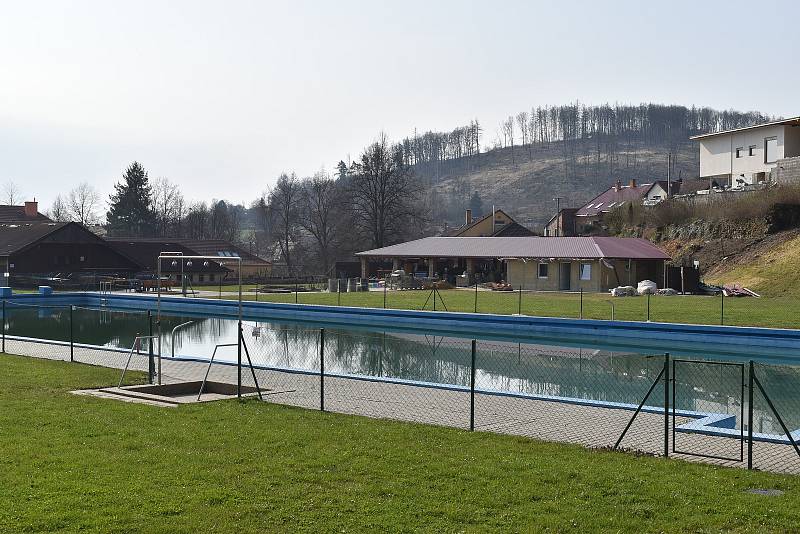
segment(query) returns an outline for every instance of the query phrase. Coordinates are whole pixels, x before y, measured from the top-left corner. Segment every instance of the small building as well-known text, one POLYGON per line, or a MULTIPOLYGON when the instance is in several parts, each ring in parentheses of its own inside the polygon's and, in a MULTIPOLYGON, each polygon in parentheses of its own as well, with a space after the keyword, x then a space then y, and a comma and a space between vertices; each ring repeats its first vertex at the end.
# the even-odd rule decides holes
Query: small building
POLYGON ((7 223, 24 222, 28 223, 35 222, 53 222, 51 219, 38 211, 38 204, 36 200, 31 201, 27 201, 22 205, 0 205, 0 223, 7 223))
POLYGON ((620 285, 634 285, 645 279, 654 281, 660 287, 664 286, 665 264, 671 258, 649 241, 638 238, 590 237, 430 237, 358 253, 362 264, 362 277, 367 278, 370 273, 370 262, 391 260, 395 269, 403 268, 407 272, 426 271, 429 278, 443 278, 446 272, 466 272, 473 284, 480 265, 494 267, 493 273, 517 288, 554 291, 605 291, 620 285))
MULTIPOLYGON (((156 275, 158 271, 158 261, 159 255, 170 252, 186 256, 193 256, 200 255, 193 250, 176 241, 145 238, 106 238, 106 242, 116 251, 134 261, 137 266, 136 273, 139 277, 156 275)), ((236 270, 235 261, 226 266, 214 261, 167 259, 162 258, 161 265, 161 275, 180 284, 180 274, 183 273, 187 281, 195 284, 216 283, 236 270)))
POLYGON ((544 236, 549 237, 569 237, 577 235, 577 231, 575 215, 579 208, 563 208, 547 222, 544 228, 544 236))
POLYGON ((495 209, 494 213, 490 213, 474 220, 471 209, 465 210, 465 224, 444 233, 447 237, 510 237, 533 236, 533 232, 517 222, 509 215, 501 209, 495 209))
POLYGON ((189 239, 178 239, 176 241, 194 251, 196 255, 202 255, 219 256, 220 258, 241 257, 242 278, 263 278, 271 276, 272 270, 272 262, 264 259, 252 253, 245 250, 241 247, 224 240, 214 239, 199 240, 189 239))
POLYGON ((632 204, 643 205, 649 196, 655 197, 667 194, 666 187, 656 182, 640 184, 633 178, 625 186, 618 180, 614 185, 591 200, 576 210, 575 215, 575 230, 577 235, 592 232, 594 226, 601 222, 605 215, 615 209, 632 204))
POLYGON ((729 188, 733 188, 773 181, 779 182, 800 181, 800 121, 800 116, 758 125, 699 135, 690 138, 699 142, 700 179, 715 179, 729 188))

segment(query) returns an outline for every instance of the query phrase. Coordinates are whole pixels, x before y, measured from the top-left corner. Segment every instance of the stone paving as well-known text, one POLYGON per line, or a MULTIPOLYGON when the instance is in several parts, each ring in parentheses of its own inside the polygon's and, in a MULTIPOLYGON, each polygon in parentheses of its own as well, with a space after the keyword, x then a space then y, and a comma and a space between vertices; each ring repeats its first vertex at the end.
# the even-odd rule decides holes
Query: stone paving
MULTIPOLYGON (((592 448, 612 448, 633 414, 631 410, 579 405, 562 402, 478 393, 475 398, 475 430, 523 436, 541 440, 576 444, 592 448)), ((469 429, 470 396, 468 391, 428 387, 388 382, 326 376, 324 380, 325 411, 469 429)), ((256 374, 260 387, 270 390, 264 393, 264 401, 313 409, 320 409, 320 378, 317 374, 257 369, 256 374)), ((695 433, 677 433, 680 450, 707 455, 734 458, 726 460, 670 452, 670 456, 692 461, 701 461, 723 466, 746 467, 746 462, 738 461, 743 443, 737 439, 708 436, 695 433)), ((651 455, 664 455, 664 417, 662 413, 640 412, 620 445, 623 449, 651 455)), ((756 441, 753 448, 754 468, 768 471, 800 474, 800 458, 791 446, 756 441)), ((202 380, 208 367, 206 362, 176 360, 166 357, 162 359, 162 383, 202 380)), ((70 346, 6 339, 6 353, 69 361, 70 346)), ((75 346, 73 361, 120 369, 126 365, 127 352, 75 346)), ((237 381, 236 366, 215 364, 209 372, 209 380, 232 383, 237 381)), ((129 369, 143 371, 147 370, 147 355, 143 353, 132 357, 129 369)), ((242 368, 242 384, 252 386, 253 378, 249 368, 242 368)), ((668 421, 669 439, 672 440, 671 416, 668 421)), ((681 425, 691 419, 678 417, 677 424, 681 425)))

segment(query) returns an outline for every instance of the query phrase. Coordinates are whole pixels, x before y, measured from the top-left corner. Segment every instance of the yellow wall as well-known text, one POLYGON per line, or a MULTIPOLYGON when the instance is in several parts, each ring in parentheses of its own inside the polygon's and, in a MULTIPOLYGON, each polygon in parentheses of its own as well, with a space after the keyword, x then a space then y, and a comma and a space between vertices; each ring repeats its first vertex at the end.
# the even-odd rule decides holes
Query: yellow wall
MULTIPOLYGON (((492 227, 492 217, 488 217, 471 227, 456 235, 460 237, 482 237, 491 236, 493 232, 492 227)), ((498 209, 495 213, 495 231, 513 222, 512 218, 498 209)))

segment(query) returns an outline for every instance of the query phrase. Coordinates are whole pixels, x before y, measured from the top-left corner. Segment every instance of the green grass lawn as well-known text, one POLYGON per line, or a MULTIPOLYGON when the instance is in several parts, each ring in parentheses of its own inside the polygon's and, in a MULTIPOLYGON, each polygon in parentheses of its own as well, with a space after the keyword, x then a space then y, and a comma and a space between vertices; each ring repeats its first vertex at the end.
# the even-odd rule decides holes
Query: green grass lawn
MULTIPOLYGON (((721 297, 687 295, 683 296, 651 296, 650 301, 650 321, 701 324, 719 324, 723 321, 727 325, 800 328, 800 298, 790 297, 758 298, 726 298, 723 306, 721 297)), ((477 311, 483 313, 514 314, 520 311, 526 315, 577 318, 581 316, 581 296, 577 293, 523 293, 521 309, 519 293, 479 291, 477 295, 477 311)), ((245 293, 244 299, 271 302, 335 305, 384 308, 384 293, 375 291, 350 293, 305 292, 285 294, 268 293, 262 294, 245 293)), ((583 298, 583 318, 611 319, 613 303, 615 320, 647 321, 647 297, 612 298, 609 294, 584 293, 583 298)), ((395 309, 433 310, 431 291, 387 291, 385 307, 395 309)), ((471 312, 475 310, 475 291, 453 289, 438 291, 436 310, 471 312)), ((229 294, 222 298, 236 298, 229 294)))
POLYGON ((170 409, 71 395, 69 389, 110 385, 120 371, 0 354, 0 532, 202 532, 501 531, 648 532, 669 531, 792 531, 800 519, 800 478, 602 451, 499 435, 325 413, 253 401, 227 401, 170 409), (771 497, 746 493, 750 488, 777 488, 786 493, 771 497))

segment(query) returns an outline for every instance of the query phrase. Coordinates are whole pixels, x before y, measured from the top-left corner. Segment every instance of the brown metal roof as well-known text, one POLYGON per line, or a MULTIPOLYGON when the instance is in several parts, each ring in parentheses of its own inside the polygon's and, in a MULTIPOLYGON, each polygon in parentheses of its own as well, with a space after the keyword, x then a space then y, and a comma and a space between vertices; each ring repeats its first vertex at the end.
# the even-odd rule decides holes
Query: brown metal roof
POLYGON ((425 258, 461 257, 466 258, 543 258, 592 259, 611 258, 634 259, 654 259, 661 260, 670 259, 667 255, 647 240, 636 238, 595 237, 430 237, 381 248, 357 253, 358 256, 388 258, 392 257, 425 258))

